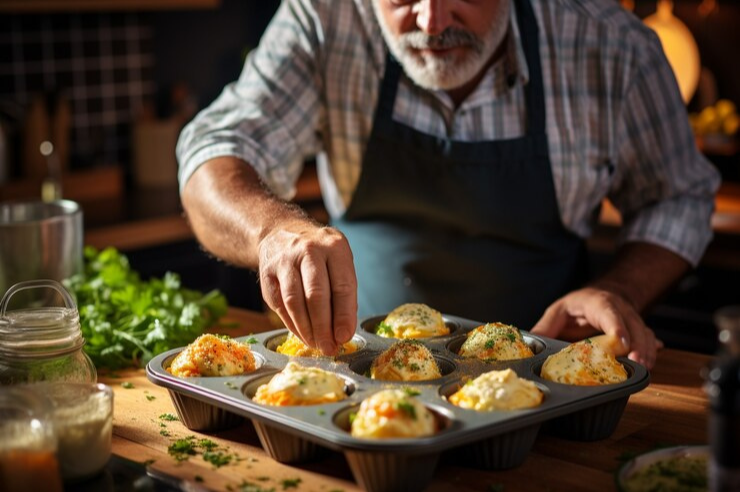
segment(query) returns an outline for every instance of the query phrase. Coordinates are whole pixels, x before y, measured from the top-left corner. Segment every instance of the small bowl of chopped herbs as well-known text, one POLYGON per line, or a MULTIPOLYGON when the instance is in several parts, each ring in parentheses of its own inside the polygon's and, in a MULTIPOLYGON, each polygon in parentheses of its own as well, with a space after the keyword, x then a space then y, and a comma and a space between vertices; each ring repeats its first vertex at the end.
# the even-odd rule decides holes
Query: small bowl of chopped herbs
POLYGON ((709 446, 677 446, 659 449, 637 456, 624 464, 618 471, 616 475, 616 482, 618 490, 622 492, 643 492, 659 490, 669 490, 673 492, 696 492, 708 490, 708 472, 709 446))

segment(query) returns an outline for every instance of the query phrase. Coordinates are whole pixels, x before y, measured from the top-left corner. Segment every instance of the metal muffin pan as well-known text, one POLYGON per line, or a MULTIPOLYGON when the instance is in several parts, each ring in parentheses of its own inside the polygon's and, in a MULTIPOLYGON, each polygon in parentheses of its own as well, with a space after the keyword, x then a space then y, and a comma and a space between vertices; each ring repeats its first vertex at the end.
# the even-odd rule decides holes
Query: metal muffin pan
POLYGON ((643 389, 649 384, 649 373, 644 367, 625 358, 618 358, 629 374, 628 380, 618 384, 588 387, 571 386, 544 380, 538 374, 547 356, 567 346, 566 342, 522 332, 525 340, 535 353, 534 357, 513 361, 486 362, 461 357, 456 353, 469 331, 484 323, 448 315, 443 316, 451 334, 419 340, 429 348, 440 366, 443 377, 434 380, 415 382, 393 382, 373 380, 366 375, 373 359, 399 339, 380 337, 373 332, 385 315, 360 320, 354 339, 361 346, 357 352, 332 359, 291 357, 274 352, 288 334, 286 328, 235 339, 258 341, 251 346, 258 363, 257 371, 239 376, 182 378, 171 375, 166 369, 183 347, 157 355, 147 366, 147 376, 153 383, 167 388, 183 424, 194 430, 217 430, 233 426, 246 418, 252 420, 265 451, 275 460, 286 463, 298 463, 318 459, 329 449, 343 452, 357 482, 368 491, 422 490, 432 478, 438 461, 452 455, 467 465, 493 470, 517 467, 525 460, 541 427, 567 439, 589 441, 607 438, 615 430, 630 395, 643 389), (412 388, 420 393, 417 397, 435 415, 440 429, 435 435, 421 438, 373 440, 352 437, 349 432, 349 416, 365 398, 384 388, 412 388), (256 389, 284 367, 291 359, 305 366, 318 367, 335 373, 345 379, 346 399, 339 402, 310 406, 276 407, 261 405, 251 401, 256 389), (520 377, 533 381, 544 393, 543 403, 536 408, 510 411, 481 412, 459 408, 445 399, 467 381, 485 372, 510 368, 520 377))

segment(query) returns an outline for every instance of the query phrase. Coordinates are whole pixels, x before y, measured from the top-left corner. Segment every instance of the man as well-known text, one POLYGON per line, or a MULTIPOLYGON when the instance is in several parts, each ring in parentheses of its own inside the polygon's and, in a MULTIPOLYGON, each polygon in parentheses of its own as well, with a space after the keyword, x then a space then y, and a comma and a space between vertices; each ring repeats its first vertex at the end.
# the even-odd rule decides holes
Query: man
POLYGON ((576 339, 601 331, 622 339, 631 358, 651 367, 661 344, 638 314, 697 263, 711 238, 710 218, 719 177, 696 150, 675 81, 656 37, 612 0, 285 0, 239 79, 185 129, 178 145, 182 199, 193 228, 206 249, 231 263, 258 269, 263 297, 291 331, 329 355, 353 334, 358 314, 381 314, 405 302, 424 302, 443 312, 485 322, 502 321, 548 336, 576 339), (619 252, 611 268, 598 279, 587 278, 585 242, 605 196, 620 209, 625 223, 619 252), (333 227, 323 227, 288 202, 305 158, 317 154, 319 177, 333 227))

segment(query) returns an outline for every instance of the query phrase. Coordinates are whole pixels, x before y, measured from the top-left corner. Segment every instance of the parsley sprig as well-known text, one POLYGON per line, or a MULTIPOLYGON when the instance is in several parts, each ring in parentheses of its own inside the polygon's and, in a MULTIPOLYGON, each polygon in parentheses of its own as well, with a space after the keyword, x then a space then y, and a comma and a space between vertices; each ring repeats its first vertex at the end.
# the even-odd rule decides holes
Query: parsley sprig
POLYGON ((86 247, 84 272, 65 280, 64 284, 75 298, 80 314, 82 333, 86 340, 85 350, 98 368, 115 368, 144 365, 155 355, 170 349, 188 344, 227 312, 227 301, 219 291, 215 290, 205 294, 182 287, 179 276, 171 272, 166 273, 162 279, 154 278, 147 281, 141 279, 138 273, 131 269, 127 257, 111 247, 99 252, 94 247, 86 247))

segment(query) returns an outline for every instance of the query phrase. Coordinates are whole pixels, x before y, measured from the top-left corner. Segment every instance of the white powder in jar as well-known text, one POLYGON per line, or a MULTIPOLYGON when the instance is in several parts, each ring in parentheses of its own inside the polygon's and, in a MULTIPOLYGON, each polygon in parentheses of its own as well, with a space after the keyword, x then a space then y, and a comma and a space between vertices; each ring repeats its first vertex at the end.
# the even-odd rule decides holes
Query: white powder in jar
POLYGON ((82 479, 94 475, 103 469, 107 463, 111 454, 113 394, 109 387, 101 384, 88 384, 60 383, 52 385, 52 398, 55 403, 54 420, 58 441, 57 454, 62 475, 65 480, 82 479))

